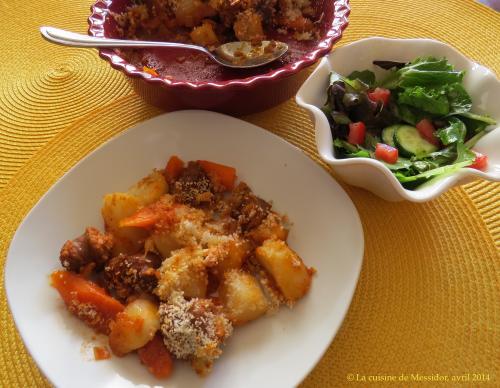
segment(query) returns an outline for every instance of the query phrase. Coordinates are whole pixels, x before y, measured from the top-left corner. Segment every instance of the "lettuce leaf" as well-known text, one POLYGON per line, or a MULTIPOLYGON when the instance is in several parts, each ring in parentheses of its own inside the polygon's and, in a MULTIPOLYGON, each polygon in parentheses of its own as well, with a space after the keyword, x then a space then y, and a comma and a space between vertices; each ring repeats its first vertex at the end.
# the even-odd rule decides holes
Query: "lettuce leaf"
POLYGON ((375 75, 372 71, 366 70, 362 71, 353 71, 347 78, 351 80, 357 79, 361 81, 365 84, 369 86, 370 88, 374 86, 375 82, 375 75))
POLYGON ((414 126, 421 120, 429 116, 430 115, 420 109, 399 103, 396 108, 396 114, 399 119, 414 126))
POLYGON ((425 86, 438 87, 449 84, 460 83, 463 78, 464 72, 455 71, 453 67, 445 58, 439 59, 432 57, 420 57, 398 70, 392 70, 384 81, 382 81, 381 86, 391 89, 395 89, 399 87, 425 86))
POLYGON ((496 124, 495 120, 488 116, 484 115, 480 115, 469 112, 460 112, 457 114, 460 118, 465 124, 468 130, 469 136, 474 136, 474 135, 486 130, 488 126, 496 124))
POLYGON ((333 144, 340 157, 345 157, 349 158, 358 157, 363 157, 370 158, 370 152, 362 147, 351 144, 344 140, 338 138, 333 140, 333 144))
POLYGON ((421 86, 412 86, 404 89, 398 96, 398 102, 404 104, 417 108, 429 113, 439 115, 447 115, 449 112, 450 106, 446 92, 443 88, 428 88, 421 86))
POLYGON ((471 162, 473 161, 468 160, 460 162, 443 166, 426 171, 419 174, 408 176, 398 171, 394 173, 396 177, 401 183, 405 183, 412 182, 425 179, 429 179, 436 176, 441 175, 448 174, 456 171, 473 163, 471 162))
POLYGON ((470 96, 461 83, 455 83, 447 86, 446 91, 449 103, 449 111, 455 114, 461 113, 466 113, 470 111, 472 107, 472 100, 470 96))
POLYGON ((463 144, 467 130, 465 125, 462 121, 455 117, 451 117, 449 120, 449 125, 436 131, 436 134, 444 145, 449 145, 455 143, 459 142, 463 144))

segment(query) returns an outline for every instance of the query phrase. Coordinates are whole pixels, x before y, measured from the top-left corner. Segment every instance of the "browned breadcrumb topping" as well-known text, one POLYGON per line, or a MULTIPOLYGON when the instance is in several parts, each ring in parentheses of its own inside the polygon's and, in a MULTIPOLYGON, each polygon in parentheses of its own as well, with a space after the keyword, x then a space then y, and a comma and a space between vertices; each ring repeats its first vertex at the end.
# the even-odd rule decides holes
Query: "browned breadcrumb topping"
POLYGON ((248 270, 248 272, 252 273, 258 281, 267 299, 269 304, 269 308, 267 312, 268 315, 271 315, 275 313, 279 310, 280 305, 287 304, 287 302, 270 276, 257 263, 253 257, 245 263, 248 270))
POLYGON ((125 38, 140 39, 145 38, 152 39, 173 40, 181 42, 190 42, 213 49, 223 43, 233 41, 247 41, 255 43, 268 39, 272 32, 276 31, 283 34, 291 34, 295 40, 310 40, 318 37, 320 31, 314 21, 319 20, 314 9, 312 0, 157 0, 153 1, 145 0, 136 0, 134 4, 121 13, 111 13, 118 26, 119 31, 125 38))
POLYGON ((75 293, 73 300, 67 306, 68 310, 91 327, 97 330, 101 330, 107 327, 107 320, 101 315, 93 304, 89 303, 83 303, 77 302, 77 296, 75 293))
POLYGON ((180 203, 196 206, 197 205, 210 203, 213 199, 214 193, 212 182, 205 172, 201 168, 197 162, 190 162, 179 178, 175 182, 172 189, 172 193, 174 196, 176 201, 180 203))
POLYGON ((231 334, 233 329, 231 324, 218 307, 209 299, 194 298, 188 301, 181 292, 173 292, 167 303, 160 304, 159 312, 161 323, 161 330, 166 346, 177 358, 190 360, 200 368, 199 373, 204 374, 209 372, 214 360, 219 357, 222 352, 220 347, 231 334))
POLYGON ((88 299, 93 303, 80 303, 78 292, 73 292, 67 303, 69 311, 98 331, 108 334, 112 352, 120 356, 137 349, 134 344, 143 326, 152 328, 152 335, 161 335, 166 348, 178 359, 188 360, 195 371, 201 375, 209 373, 215 360, 221 355, 224 343, 232 333, 234 325, 240 325, 276 311, 283 304, 290 306, 302 296, 288 297, 283 290, 308 290, 313 269, 308 269, 286 243, 288 231, 286 218, 273 211, 270 203, 255 195, 243 181, 230 191, 222 183, 222 175, 218 177, 219 170, 202 169, 198 162, 190 162, 165 183, 164 174, 155 171, 125 193, 109 194, 110 201, 105 200, 102 214, 109 233, 100 233, 96 228, 87 228, 82 236, 65 243, 61 251, 60 259, 64 268, 94 280, 108 290, 111 296, 123 302, 125 310, 108 316, 102 298, 88 299), (131 304, 142 300, 150 305, 147 309, 131 304), (130 311, 135 311, 139 318, 129 319, 130 311), (259 250, 273 242, 263 253, 259 250), (129 329, 137 330, 136 334, 128 333, 129 329), (124 219, 126 227, 119 226, 124 219))

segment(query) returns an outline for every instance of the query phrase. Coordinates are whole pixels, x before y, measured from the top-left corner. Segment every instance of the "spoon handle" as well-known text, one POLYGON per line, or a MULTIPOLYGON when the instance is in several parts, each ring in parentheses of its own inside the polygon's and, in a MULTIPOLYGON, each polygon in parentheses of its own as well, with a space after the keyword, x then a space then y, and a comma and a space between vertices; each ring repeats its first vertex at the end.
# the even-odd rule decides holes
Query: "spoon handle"
POLYGON ((196 45, 168 42, 145 41, 135 40, 126 40, 94 37, 82 34, 79 34, 52 27, 45 26, 40 28, 40 32, 44 38, 51 42, 63 45, 77 47, 163 47, 184 48, 197 50, 205 53, 210 54, 205 48, 196 45))

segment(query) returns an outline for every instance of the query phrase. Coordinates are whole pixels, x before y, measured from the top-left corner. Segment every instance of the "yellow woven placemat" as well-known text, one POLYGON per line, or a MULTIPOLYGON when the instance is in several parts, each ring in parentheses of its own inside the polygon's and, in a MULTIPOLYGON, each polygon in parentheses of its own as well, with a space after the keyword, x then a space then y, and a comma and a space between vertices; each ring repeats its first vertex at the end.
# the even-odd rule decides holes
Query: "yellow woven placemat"
MULTIPOLYGON (((500 386, 500 219, 499 214, 500 184, 477 182, 455 189, 426 204, 388 203, 362 190, 344 186, 357 207, 363 222, 366 244, 363 268, 351 308, 337 336, 322 360, 303 383, 303 387, 340 387, 377 379, 397 379, 394 383, 378 382, 382 386, 432 386, 447 384, 429 380, 439 374, 447 377, 451 386, 500 386), (462 382, 450 382, 455 375, 465 378, 462 382)), ((125 79, 97 57, 96 51, 64 48, 50 45, 38 37, 37 28, 44 23, 85 33, 90 1, 34 0, 30 2, 1 2, 0 25, 2 69, 0 76, 0 259, 1 267, 0 312, 0 387, 42 387, 48 385, 27 353, 16 331, 6 304, 3 282, 3 264, 9 243, 20 221, 50 186, 75 163, 103 142, 130 126, 161 113, 158 109, 146 105, 134 95, 125 79)), ((432 37, 452 44, 467 55, 498 72, 500 68, 500 15, 468 0, 449 0, 445 2, 400 0, 384 1, 352 0, 351 23, 341 44, 374 35, 397 37, 432 37)), ((301 148, 318 162, 311 122, 292 100, 274 109, 244 118, 281 136, 301 148)))

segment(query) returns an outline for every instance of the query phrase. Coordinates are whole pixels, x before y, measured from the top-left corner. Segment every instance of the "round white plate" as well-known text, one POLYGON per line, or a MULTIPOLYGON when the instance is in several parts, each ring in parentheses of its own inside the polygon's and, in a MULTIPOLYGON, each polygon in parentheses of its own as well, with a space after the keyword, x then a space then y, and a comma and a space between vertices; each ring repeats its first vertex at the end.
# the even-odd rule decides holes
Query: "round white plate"
POLYGON ((10 247, 6 264, 5 279, 8 301, 17 326, 30 353, 51 382, 60 387, 123 387, 142 386, 238 388, 251 387, 288 387, 298 384, 314 366, 331 342, 347 311, 358 279, 363 255, 363 234, 359 218, 354 206, 342 188, 321 168, 298 149, 261 128, 231 117, 206 111, 181 111, 162 115, 141 124, 112 139, 82 160, 54 185, 30 212, 17 231, 10 247), (92 361, 82 345, 92 337, 92 331, 67 312, 57 292, 50 287, 48 275, 60 266, 58 258, 60 248, 65 241, 81 234, 87 225, 102 226, 100 211, 103 194, 115 191, 123 191, 154 168, 162 168, 173 153, 185 160, 207 159, 236 167, 240 180, 246 181, 256 194, 267 200, 272 200, 276 209, 288 215, 293 224, 288 242, 309 265, 317 269, 310 293, 291 310, 282 307, 278 313, 236 329, 210 375, 205 378, 198 377, 185 362, 176 362, 174 374, 167 380, 154 379, 134 355, 103 361, 92 361))

